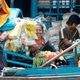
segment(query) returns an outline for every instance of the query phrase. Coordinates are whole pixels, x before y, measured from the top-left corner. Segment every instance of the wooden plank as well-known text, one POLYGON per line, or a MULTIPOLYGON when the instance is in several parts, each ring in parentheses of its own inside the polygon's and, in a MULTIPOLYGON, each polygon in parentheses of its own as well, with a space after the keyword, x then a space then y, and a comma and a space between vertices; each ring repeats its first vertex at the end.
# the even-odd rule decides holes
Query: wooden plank
POLYGON ((69 80, 67 79, 72 80, 80 80, 80 75, 75 75, 73 76, 50 76, 38 77, 14 77, 16 76, 8 77, 0 77, 0 80, 4 80, 2 79, 7 80, 46 80, 44 79, 49 80, 63 80, 61 79, 66 80, 64 79, 69 80))

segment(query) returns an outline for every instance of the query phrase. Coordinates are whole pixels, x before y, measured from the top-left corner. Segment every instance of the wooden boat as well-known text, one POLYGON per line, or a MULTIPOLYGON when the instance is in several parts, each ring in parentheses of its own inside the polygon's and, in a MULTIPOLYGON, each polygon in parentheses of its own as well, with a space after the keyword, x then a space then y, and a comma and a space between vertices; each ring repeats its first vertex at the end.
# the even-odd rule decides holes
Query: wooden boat
MULTIPOLYGON (((60 53, 56 56, 51 59, 44 64, 38 68, 29 68, 22 70, 20 70, 16 69, 18 70, 14 72, 14 76, 18 77, 14 80, 20 79, 18 78, 23 79, 24 77, 24 80, 26 79, 29 80, 35 80, 40 79, 38 80, 43 80, 48 79, 46 80, 50 79, 48 80, 54 80, 52 79, 57 80, 63 80, 61 79, 65 80, 65 79, 69 80, 67 79, 72 80, 79 80, 80 78, 80 68, 75 65, 76 66, 60 66, 60 67, 56 69, 52 69, 48 67, 45 67, 45 66, 53 61, 57 58, 61 56, 66 52, 74 48, 79 44, 80 44, 80 39, 79 41, 75 43, 71 46, 65 50, 60 53)), ((6 55, 10 54, 14 56, 24 57, 22 58, 33 60, 29 57, 27 57, 20 55, 22 54, 17 54, 5 51, 4 50, 4 54, 5 56, 4 56, 7 62, 11 63, 18 64, 30 67, 33 65, 27 65, 29 64, 22 63, 15 61, 8 60, 6 56, 8 56, 6 55)), ((10 76, 12 77, 7 76, 9 77, 2 77, 5 78, 10 78, 14 79, 16 77, 10 76)))

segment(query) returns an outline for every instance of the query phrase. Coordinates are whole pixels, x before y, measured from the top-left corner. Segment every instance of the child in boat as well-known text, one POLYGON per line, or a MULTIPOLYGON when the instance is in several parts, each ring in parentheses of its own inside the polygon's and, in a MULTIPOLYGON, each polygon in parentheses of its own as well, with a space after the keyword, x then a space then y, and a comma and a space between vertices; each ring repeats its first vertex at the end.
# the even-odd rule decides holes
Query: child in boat
POLYGON ((65 50, 67 48, 71 46, 73 41, 79 38, 79 33, 77 29, 75 28, 79 25, 77 24, 80 24, 80 19, 78 15, 74 14, 72 15, 71 15, 66 23, 67 25, 64 29, 59 32, 59 38, 60 42, 59 43, 59 49, 65 50))

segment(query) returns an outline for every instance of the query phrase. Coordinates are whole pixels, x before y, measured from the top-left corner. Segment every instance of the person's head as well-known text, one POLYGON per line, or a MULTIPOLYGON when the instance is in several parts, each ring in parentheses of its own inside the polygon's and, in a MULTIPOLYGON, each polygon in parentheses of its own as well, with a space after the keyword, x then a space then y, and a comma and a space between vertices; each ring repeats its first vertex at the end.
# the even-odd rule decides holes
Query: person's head
POLYGON ((41 24, 38 24, 36 29, 36 33, 39 39, 40 37, 41 39, 41 35, 42 36, 44 32, 43 27, 41 24))
POLYGON ((66 23, 69 27, 70 30, 74 30, 77 26, 79 23, 80 25, 80 19, 78 15, 74 14, 72 15, 71 15, 66 23))

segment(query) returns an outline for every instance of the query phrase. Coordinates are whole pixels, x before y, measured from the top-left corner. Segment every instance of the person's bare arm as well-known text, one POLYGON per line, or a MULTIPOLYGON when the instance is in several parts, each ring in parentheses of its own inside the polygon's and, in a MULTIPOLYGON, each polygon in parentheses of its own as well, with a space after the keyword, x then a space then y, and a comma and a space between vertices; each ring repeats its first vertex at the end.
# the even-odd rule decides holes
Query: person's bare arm
POLYGON ((72 45, 71 41, 70 43, 69 40, 65 38, 64 40, 63 40, 65 45, 70 46, 72 45))

